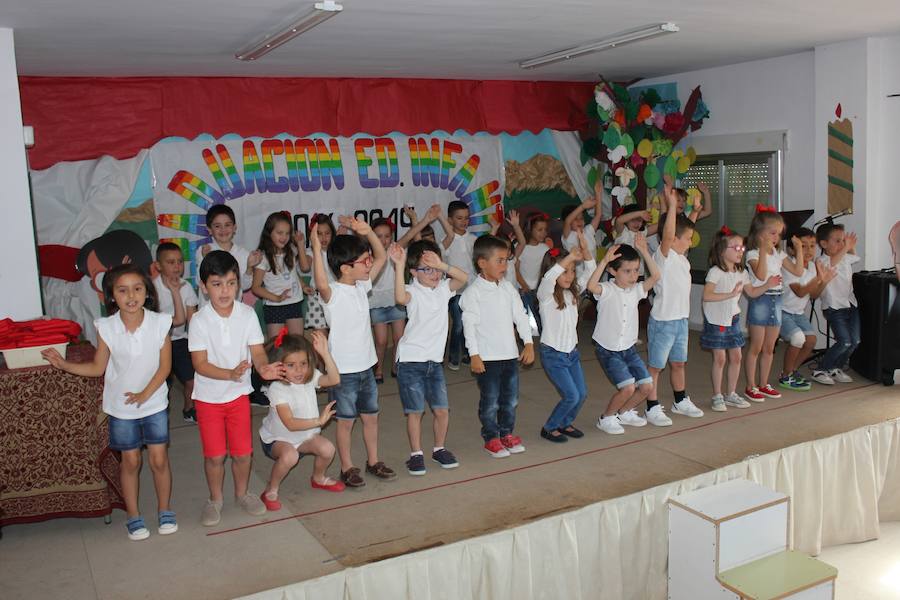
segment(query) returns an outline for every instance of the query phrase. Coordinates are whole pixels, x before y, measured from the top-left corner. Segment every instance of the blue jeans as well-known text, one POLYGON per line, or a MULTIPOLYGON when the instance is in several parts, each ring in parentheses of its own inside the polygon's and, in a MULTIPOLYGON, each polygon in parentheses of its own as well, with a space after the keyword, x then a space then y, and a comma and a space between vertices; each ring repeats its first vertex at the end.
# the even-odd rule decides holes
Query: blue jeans
POLYGON ((513 359, 496 361, 484 361, 485 372, 476 375, 477 383, 480 391, 479 408, 479 418, 482 425, 481 434, 485 442, 495 438, 503 437, 512 433, 515 425, 516 408, 518 401, 518 359, 513 359))
POLYGON ((417 413, 424 413, 426 404, 433 409, 448 409, 448 399, 443 368, 441 364, 433 361, 425 362, 397 362, 397 375, 399 392, 404 414, 417 413))
POLYGON ((135 419, 121 419, 110 415, 108 419, 109 435, 109 447, 114 450, 121 451, 140 449, 145 445, 164 444, 169 443, 168 418, 168 409, 166 408, 154 414, 135 419))
POLYGON ((461 295, 457 294, 449 300, 450 324, 450 331, 448 347, 448 362, 458 365, 463 355, 468 355, 465 345, 462 316, 462 311, 459 305, 461 295))
POLYGON ((361 414, 377 414, 379 411, 377 387, 372 369, 371 368, 361 372, 340 374, 340 384, 329 388, 329 400, 337 402, 335 403, 336 419, 352 420, 361 414))
POLYGON ((854 307, 839 309, 825 309, 823 313, 830 327, 835 339, 824 355, 820 364, 820 369, 827 371, 837 368, 843 368, 860 342, 860 321, 858 309, 854 307))
POLYGON ((528 313, 533 316, 537 325, 537 332, 539 336, 542 329, 542 323, 540 315, 539 304, 536 294, 536 291, 525 292, 520 294, 524 305, 528 313))
POLYGON ((578 414, 587 396, 587 391, 580 359, 580 354, 577 348, 568 353, 560 352, 544 344, 540 344, 540 353, 543 369, 561 397, 545 424, 544 429, 550 431, 557 429, 563 429, 571 425, 578 414))

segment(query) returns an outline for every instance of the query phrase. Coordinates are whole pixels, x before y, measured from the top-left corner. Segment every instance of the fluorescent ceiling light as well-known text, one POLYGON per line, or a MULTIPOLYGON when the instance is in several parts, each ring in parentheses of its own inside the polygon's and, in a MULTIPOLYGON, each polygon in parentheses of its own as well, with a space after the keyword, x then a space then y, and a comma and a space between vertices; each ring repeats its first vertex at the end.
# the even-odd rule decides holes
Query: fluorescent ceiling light
POLYGON ((667 22, 623 31, 602 39, 567 49, 554 52, 530 59, 520 61, 519 66, 524 69, 529 69, 573 58, 584 54, 611 49, 622 45, 680 31, 679 27, 675 23, 667 22))
POLYGON ((244 61, 252 61, 259 58, 303 33, 338 14, 343 10, 343 6, 331 0, 315 3, 313 9, 293 21, 288 25, 255 41, 236 53, 235 58, 244 61))

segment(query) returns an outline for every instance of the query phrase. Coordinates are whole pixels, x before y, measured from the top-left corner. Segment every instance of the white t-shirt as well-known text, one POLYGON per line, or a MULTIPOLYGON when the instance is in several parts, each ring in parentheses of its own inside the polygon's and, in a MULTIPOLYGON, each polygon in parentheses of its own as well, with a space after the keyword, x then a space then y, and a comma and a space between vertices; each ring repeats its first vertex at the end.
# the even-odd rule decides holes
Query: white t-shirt
POLYGON ((277 411, 277 405, 287 404, 290 408, 292 416, 299 419, 316 419, 319 415, 315 390, 319 388, 319 381, 323 374, 317 369, 308 383, 299 384, 277 381, 269 384, 267 395, 270 402, 269 412, 263 420, 259 430, 260 439, 265 443, 269 444, 279 441, 290 443, 296 448, 309 439, 320 433, 320 427, 298 431, 291 431, 286 428, 277 411))
POLYGON ((460 303, 466 347, 471 355, 479 355, 483 361, 491 361, 506 360, 518 358, 519 351, 515 336, 516 331, 524 344, 532 343, 532 332, 528 315, 517 290, 505 279, 497 283, 489 282, 479 275, 466 289, 461 296, 460 303))
POLYGON ((515 256, 511 256, 508 262, 507 269, 505 273, 505 279, 512 284, 514 288, 519 289, 520 286, 516 277, 516 273, 518 260, 515 256))
MULTIPOLYGON (((554 294, 557 279, 565 271, 561 265, 555 264, 545 274, 541 281, 537 290, 537 296, 543 327, 540 342, 560 352, 568 353, 575 349, 578 341, 577 334, 578 304, 571 290, 564 290, 565 308, 559 309, 554 294)), ((592 260, 587 260, 584 265, 581 276, 576 274, 576 279, 579 290, 584 290, 587 282, 596 267, 596 262, 592 260)))
POLYGON ((341 374, 345 374, 362 372, 373 366, 377 361, 371 327, 368 298, 367 294, 372 288, 371 280, 359 280, 353 285, 336 282, 330 284, 331 296, 329 302, 323 304, 325 316, 330 328, 330 333, 328 337, 329 349, 341 374))
MULTIPOLYGON (((239 280, 241 291, 249 290, 252 286, 252 275, 247 273, 247 268, 250 252, 237 244, 233 244, 230 250, 226 250, 236 259, 240 273, 239 280)), ((195 257, 195 262, 199 279, 199 269, 202 262, 203 254, 203 247, 197 249, 195 257)), ((201 307, 206 305, 209 301, 207 295, 200 289, 198 294, 201 307)), ((210 248, 209 252, 216 250, 225 250, 219 246, 215 240, 210 241, 210 248)), ((240 300, 240 293, 237 298, 240 300)))
POLYGON ((447 264, 458 268, 465 272, 468 276, 468 282, 471 283, 475 276, 475 272, 473 262, 473 252, 474 244, 477 239, 475 234, 467 232, 463 237, 455 233, 450 245, 444 252, 447 264))
POLYGON ((110 356, 104 377, 103 402, 103 412, 119 419, 138 419, 155 414, 168 407, 168 386, 164 381, 142 405, 126 404, 126 393, 139 393, 144 389, 159 369, 160 351, 171 328, 172 316, 144 309, 144 317, 138 328, 132 333, 127 330, 118 313, 93 321, 99 336, 109 348, 110 356))
POLYGON ((398 362, 442 362, 448 331, 448 320, 447 316, 448 302, 457 293, 450 289, 450 279, 443 279, 434 289, 421 285, 415 278, 405 288, 411 297, 406 306, 408 321, 403 335, 399 341, 396 354, 398 362))
POLYGON ((656 293, 650 315, 657 321, 669 321, 689 318, 690 312, 690 297, 692 280, 690 270, 690 263, 687 257, 670 248, 667 257, 658 249, 652 256, 659 268, 661 275, 654 287, 656 293))
POLYGON ((597 302, 597 319, 592 339, 604 348, 610 351, 623 351, 633 347, 638 338, 638 302, 647 296, 643 283, 638 283, 625 290, 612 281, 599 283, 602 289, 602 294, 593 294, 597 302))
POLYGON ((801 297, 797 296, 791 288, 791 284, 797 284, 804 286, 816 277, 816 271, 814 261, 810 261, 802 275, 798 277, 786 269, 782 269, 782 273, 784 288, 782 303, 782 310, 787 313, 797 315, 804 314, 809 306, 810 299, 808 295, 801 297))
MULTIPOLYGON (((785 252, 777 249, 770 254, 766 255, 767 265, 767 278, 776 275, 781 275, 782 265, 787 256, 785 252)), ((766 282, 757 278, 750 264, 750 260, 759 260, 759 249, 748 250, 745 256, 745 261, 747 265, 747 271, 750 278, 750 282, 753 287, 759 287, 766 282)), ((782 292, 783 289, 782 284, 767 291, 766 293, 773 293, 782 292)))
POLYGON ((549 248, 546 244, 542 243, 535 245, 527 244, 518 258, 518 267, 520 275, 527 285, 530 291, 536 290, 539 282, 541 265, 544 255, 548 252, 549 248))
MULTIPOLYGON (((702 305, 704 316, 710 324, 722 326, 731 326, 734 316, 740 313, 739 296, 725 300, 709 302, 703 300, 702 305)), ((732 292, 737 284, 742 282, 746 285, 750 283, 749 269, 738 271, 726 272, 713 265, 708 271, 706 277, 706 283, 715 283, 714 291, 718 293, 725 293, 732 292)))
MULTIPOLYGON (((243 361, 251 361, 250 346, 264 344, 264 339, 258 318, 253 308, 236 301, 229 317, 222 317, 216 312, 211 304, 204 306, 195 314, 190 323, 188 349, 192 352, 206 350, 209 364, 224 369, 233 369, 243 361)), ((192 399, 212 404, 224 404, 252 391, 251 378, 251 369, 247 369, 239 381, 213 379, 196 372, 192 399)))
MULTIPOLYGON (((852 286, 853 265, 859 261, 860 257, 854 254, 846 254, 842 260, 836 265, 836 276, 825 287, 820 297, 823 310, 828 308, 835 309, 847 308, 858 305, 852 286)), ((819 260, 826 267, 831 267, 831 258, 824 254, 819 260)))
POLYGON ((375 281, 369 296, 369 308, 378 308, 391 307, 396 305, 394 288, 395 280, 395 270, 392 262, 388 261, 375 281))
POLYGON ((282 301, 274 301, 267 299, 263 299, 264 304, 270 306, 284 306, 302 302, 303 298, 303 293, 297 270, 298 261, 295 256, 294 268, 288 270, 285 266, 283 254, 275 254, 275 271, 270 266, 264 252, 261 261, 255 268, 264 272, 263 281, 263 287, 272 294, 279 295, 286 290, 290 290, 290 295, 282 301))
MULTIPOLYGON (((157 292, 159 303, 159 312, 168 314, 174 316, 175 311, 173 297, 171 292, 163 283, 160 275, 152 279, 157 292)), ((187 309, 188 306, 197 307, 199 302, 197 295, 192 286, 182 279, 182 284, 179 290, 183 306, 187 309)), ((187 337, 186 326, 183 324, 171 329, 170 335, 173 342, 177 340, 186 339, 187 337)))
MULTIPOLYGON (((589 248, 589 255, 584 258, 595 259, 597 246, 596 237, 596 232, 591 224, 585 223, 583 232, 589 248)), ((568 237, 562 240, 564 248, 570 252, 580 244, 576 231, 571 230, 568 237)), ((586 265, 586 261, 582 261, 576 264, 576 276, 581 277, 586 265)))

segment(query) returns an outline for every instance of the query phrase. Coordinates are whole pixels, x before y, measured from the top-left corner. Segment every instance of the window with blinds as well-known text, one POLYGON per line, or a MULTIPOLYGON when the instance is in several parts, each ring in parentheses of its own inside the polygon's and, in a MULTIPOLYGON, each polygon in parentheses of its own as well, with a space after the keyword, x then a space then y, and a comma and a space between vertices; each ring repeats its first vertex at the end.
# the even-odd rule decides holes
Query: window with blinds
POLYGON ((766 153, 712 156, 701 156, 681 179, 681 188, 695 187, 701 181, 708 185, 712 202, 712 213, 708 218, 697 221, 697 231, 701 237, 698 246, 690 250, 688 256, 693 270, 703 273, 707 270, 709 249, 716 232, 724 225, 739 233, 746 235, 757 204, 779 206, 777 178, 777 153, 766 153))

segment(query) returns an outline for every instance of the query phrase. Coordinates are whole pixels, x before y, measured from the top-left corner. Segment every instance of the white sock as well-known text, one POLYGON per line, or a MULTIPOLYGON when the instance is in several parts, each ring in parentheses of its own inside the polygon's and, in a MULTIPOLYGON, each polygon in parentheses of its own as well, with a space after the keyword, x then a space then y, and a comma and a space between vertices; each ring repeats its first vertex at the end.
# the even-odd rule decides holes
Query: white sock
POLYGON ((433 452, 436 452, 440 450, 442 450, 445 448, 442 446, 440 447, 435 447, 433 448, 433 452))
POLYGON ((417 451, 411 452, 410 456, 423 456, 423 451, 419 450, 421 451, 417 451))

